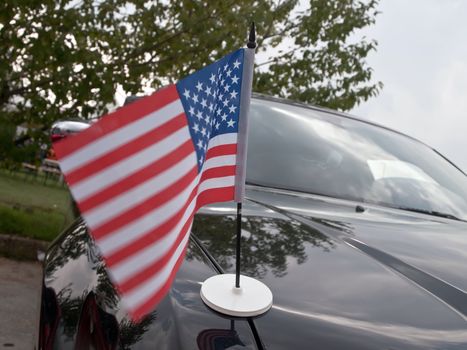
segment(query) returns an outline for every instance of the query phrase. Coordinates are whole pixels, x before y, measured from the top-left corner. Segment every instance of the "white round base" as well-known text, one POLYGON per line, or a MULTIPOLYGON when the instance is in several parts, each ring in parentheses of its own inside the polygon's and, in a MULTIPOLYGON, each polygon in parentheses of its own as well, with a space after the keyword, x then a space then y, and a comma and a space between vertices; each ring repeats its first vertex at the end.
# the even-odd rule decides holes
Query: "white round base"
POLYGON ((240 317, 249 317, 261 315, 270 309, 272 305, 273 296, 269 288, 264 284, 256 279, 241 275, 240 278, 240 288, 235 288, 235 274, 220 274, 209 278, 202 284, 201 291, 201 297, 205 304, 217 312, 231 316, 240 317))

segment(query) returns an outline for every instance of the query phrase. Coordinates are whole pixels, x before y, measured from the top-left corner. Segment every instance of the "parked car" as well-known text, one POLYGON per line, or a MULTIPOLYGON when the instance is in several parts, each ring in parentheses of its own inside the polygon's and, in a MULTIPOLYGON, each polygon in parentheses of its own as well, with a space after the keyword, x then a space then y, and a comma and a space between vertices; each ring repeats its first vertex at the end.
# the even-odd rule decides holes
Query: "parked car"
POLYGON ((467 349, 467 177, 462 171, 430 147, 401 133, 337 112, 257 95, 252 101, 247 170, 247 190, 243 213, 242 254, 242 273, 259 279, 269 286, 275 298, 272 309, 259 318, 232 319, 216 313, 203 304, 199 294, 201 282, 216 273, 233 272, 235 268, 235 207, 232 202, 206 206, 196 215, 186 256, 169 293, 152 313, 138 323, 133 323, 121 307, 118 294, 109 281, 103 263, 83 221, 79 218, 52 244, 46 255, 43 281, 39 349, 335 349, 357 350, 372 349, 467 349))
POLYGON ((55 142, 64 138, 70 135, 75 134, 82 131, 86 129, 90 126, 89 122, 83 121, 60 121, 53 124, 51 130, 50 134, 52 142, 55 142))

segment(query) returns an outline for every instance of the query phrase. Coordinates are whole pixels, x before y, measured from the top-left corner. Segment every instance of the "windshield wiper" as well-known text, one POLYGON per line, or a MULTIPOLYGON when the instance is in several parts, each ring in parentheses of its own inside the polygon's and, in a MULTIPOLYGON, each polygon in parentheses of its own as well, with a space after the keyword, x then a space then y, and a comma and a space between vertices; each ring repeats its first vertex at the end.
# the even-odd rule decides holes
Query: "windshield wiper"
POLYGON ((408 207, 397 207, 397 209, 398 209, 419 213, 426 214, 439 217, 451 219, 461 221, 465 221, 451 214, 437 211, 421 209, 408 207))

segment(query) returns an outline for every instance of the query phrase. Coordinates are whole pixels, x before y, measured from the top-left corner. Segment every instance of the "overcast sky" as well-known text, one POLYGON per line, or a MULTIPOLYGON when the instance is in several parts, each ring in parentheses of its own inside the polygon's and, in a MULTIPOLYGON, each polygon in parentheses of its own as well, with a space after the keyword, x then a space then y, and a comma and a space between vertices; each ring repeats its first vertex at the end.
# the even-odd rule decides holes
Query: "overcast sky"
POLYGON ((377 40, 379 44, 377 52, 368 57, 368 63, 374 70, 374 79, 384 82, 384 87, 379 96, 368 101, 355 108, 350 113, 406 133, 432 146, 467 172, 467 0, 381 0, 379 6, 381 13, 377 18, 375 25, 365 31, 366 36, 377 40))

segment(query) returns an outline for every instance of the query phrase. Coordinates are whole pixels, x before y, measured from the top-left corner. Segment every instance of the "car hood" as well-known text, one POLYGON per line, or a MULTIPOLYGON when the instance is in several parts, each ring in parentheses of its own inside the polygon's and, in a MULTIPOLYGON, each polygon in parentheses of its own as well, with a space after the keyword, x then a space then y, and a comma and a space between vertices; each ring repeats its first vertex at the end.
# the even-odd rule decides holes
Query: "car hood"
POLYGON ((42 307, 48 338, 53 337, 55 346, 62 349, 80 348, 78 342, 94 336, 99 341, 123 348, 198 349, 309 349, 467 349, 466 305, 467 223, 373 206, 365 206, 364 211, 356 210, 357 203, 285 191, 251 187, 247 191, 242 224, 242 273, 262 280, 273 292, 274 302, 272 309, 259 318, 231 320, 208 309, 199 296, 200 283, 217 272, 233 272, 235 264, 235 204, 225 203, 204 207, 195 217, 186 257, 168 294, 153 313, 137 324, 131 322, 121 306, 119 297, 109 280, 97 249, 88 234, 86 225, 79 219, 50 246, 45 263, 42 307))
MULTIPOLYGON (((257 187, 250 187, 247 193, 242 226, 242 273, 260 279, 269 286, 274 296, 274 306, 268 313, 254 321, 263 344, 269 349, 312 348, 325 349, 464 349, 467 344, 467 223, 370 205, 357 209, 357 203, 323 197, 257 187)), ((235 212, 232 204, 220 204, 204 208, 194 221, 193 232, 225 272, 234 272, 234 244, 235 212)))

